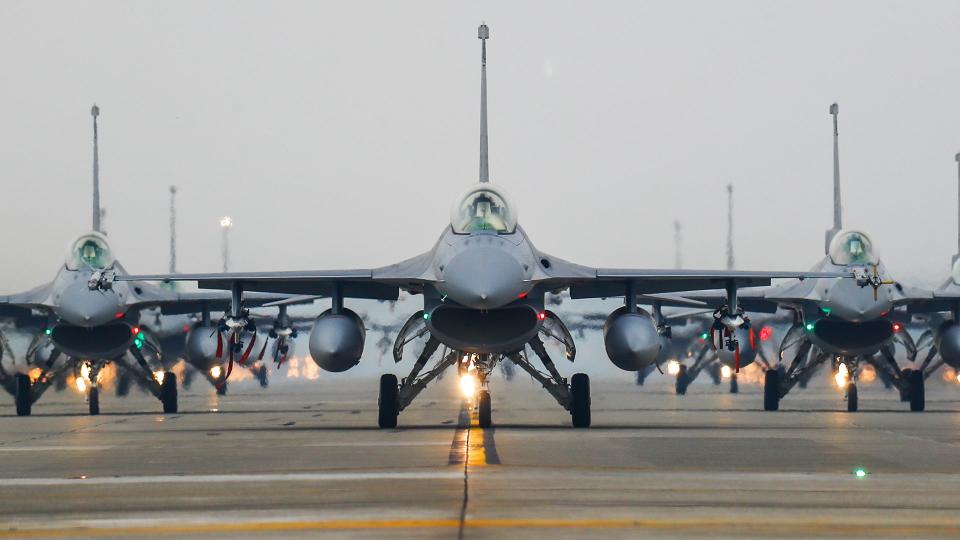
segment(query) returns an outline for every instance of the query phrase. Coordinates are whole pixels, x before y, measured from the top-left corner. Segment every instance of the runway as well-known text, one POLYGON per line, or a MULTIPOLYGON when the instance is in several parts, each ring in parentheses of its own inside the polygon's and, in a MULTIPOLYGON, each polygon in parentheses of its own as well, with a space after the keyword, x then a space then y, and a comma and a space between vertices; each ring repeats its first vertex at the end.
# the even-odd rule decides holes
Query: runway
POLYGON ((960 424, 960 387, 931 383, 926 413, 910 413, 894 392, 876 385, 862 389, 860 413, 846 413, 841 394, 825 384, 789 395, 778 413, 763 413, 759 386, 743 385, 738 396, 699 380, 686 396, 675 396, 666 376, 641 388, 624 379, 593 381, 593 428, 572 430, 567 413, 524 376, 508 383, 497 377, 492 384, 494 429, 476 428, 476 416, 458 400, 454 378, 445 378, 400 415, 399 430, 376 430, 376 380, 327 374, 319 380, 261 388, 239 385, 221 399, 200 383, 182 393, 179 415, 159 415, 159 403, 141 393, 121 399, 104 394, 101 416, 89 417, 81 397, 71 392, 51 393, 35 405, 33 417, 16 418, 7 399, 0 410, 0 538, 118 538, 371 537, 488 538, 520 534, 537 537, 579 538, 588 533, 609 537, 799 537, 904 536, 939 537, 960 535, 960 476, 957 472, 960 424), (864 479, 851 474, 858 466, 868 471, 864 479))

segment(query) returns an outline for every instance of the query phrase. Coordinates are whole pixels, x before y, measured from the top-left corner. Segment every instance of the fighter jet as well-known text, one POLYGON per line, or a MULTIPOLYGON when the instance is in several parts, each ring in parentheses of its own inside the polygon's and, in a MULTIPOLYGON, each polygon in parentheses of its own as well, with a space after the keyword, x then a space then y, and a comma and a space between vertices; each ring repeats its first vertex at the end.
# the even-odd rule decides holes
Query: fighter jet
POLYGON ((543 338, 559 340, 569 358, 577 352, 561 318, 544 306, 545 294, 568 290, 572 299, 624 297, 624 305, 609 315, 604 328, 605 349, 610 360, 623 370, 636 371, 653 363, 661 350, 661 337, 671 331, 656 315, 637 306, 640 298, 666 305, 682 299, 668 293, 724 287, 727 301, 716 309, 715 318, 728 332, 724 346, 734 351, 739 345, 734 330, 750 325, 737 299, 740 287, 769 285, 774 278, 853 277, 846 269, 815 272, 710 271, 596 268, 575 264, 536 249, 518 222, 518 209, 503 188, 490 183, 487 117, 487 25, 480 25, 478 35, 481 42, 480 93, 480 152, 479 183, 469 187, 453 204, 450 221, 431 250, 409 259, 379 268, 341 270, 182 274, 124 275, 106 268, 91 279, 89 286, 106 290, 132 282, 181 280, 196 281, 200 288, 230 290, 233 298, 231 311, 224 320, 231 346, 242 347, 249 319, 244 314, 243 294, 246 290, 330 297, 332 307, 317 318, 309 337, 309 348, 314 361, 326 371, 343 372, 358 364, 364 347, 365 331, 361 318, 344 304, 350 299, 396 300, 400 290, 422 297, 423 307, 408 318, 396 337, 395 350, 399 358, 414 335, 426 340, 408 376, 399 381, 395 375, 385 373, 380 380, 378 425, 383 428, 396 427, 399 413, 438 375, 454 365, 465 379, 464 390, 479 388, 475 395, 480 426, 490 426, 492 421, 488 382, 490 373, 505 357, 532 376, 570 413, 574 427, 588 427, 592 420, 589 376, 579 372, 568 379, 559 372, 545 348, 543 338), (434 367, 423 373, 428 362, 443 347, 434 367), (529 350, 539 359, 545 374, 535 364, 529 350))
MULTIPOLYGON (((897 307, 924 303, 933 296, 928 291, 907 287, 892 279, 876 252, 872 241, 865 232, 842 228, 839 164, 838 104, 830 105, 833 126, 834 227, 826 232, 826 256, 813 267, 813 271, 854 273, 856 280, 826 279, 787 282, 773 287, 744 291, 739 300, 746 311, 774 313, 779 307, 793 314, 792 325, 780 343, 778 356, 781 362, 788 362, 786 369, 770 369, 765 372, 764 410, 778 410, 780 400, 798 383, 805 380, 823 363, 830 361, 839 381, 845 380, 847 411, 858 410, 857 376, 863 363, 869 363, 897 386, 912 394, 911 410, 923 410, 923 378, 901 371, 894 356, 894 344, 898 343, 906 349, 908 358, 912 363, 918 349, 907 331, 902 331, 907 316, 897 307)), ((709 293, 690 297, 708 301, 709 293)), ((714 331, 723 331, 723 324, 714 323, 714 331)), ((713 293, 714 299, 722 299, 722 292, 713 293)))
MULTIPOLYGON (((135 377, 161 401, 165 413, 177 412, 177 384, 174 374, 161 370, 159 336, 152 335, 140 324, 142 311, 159 307, 164 314, 194 313, 208 307, 229 305, 230 296, 219 291, 179 292, 136 280, 124 282, 109 290, 98 290, 90 280, 104 271, 123 277, 128 273, 116 258, 106 236, 101 230, 99 196, 98 108, 95 104, 92 108, 94 143, 93 166, 93 211, 92 230, 79 236, 70 245, 66 259, 51 282, 21 293, 0 297, 0 313, 28 325, 39 317, 42 322, 26 353, 27 367, 38 367, 41 373, 33 380, 24 371, 15 375, 15 398, 17 415, 30 415, 33 404, 50 386, 59 372, 69 368, 86 373, 89 414, 98 414, 100 410, 98 377, 101 370, 108 362, 114 362, 135 377)), ((272 300, 282 299, 284 295, 272 295, 272 300)))
MULTIPOLYGON (((911 314, 924 313, 928 315, 932 328, 926 331, 918 340, 918 347, 929 346, 928 353, 915 370, 925 378, 945 363, 951 367, 960 370, 960 312, 960 245, 958 245, 958 252, 953 256, 950 276, 933 293, 933 298, 927 302, 915 303, 907 308, 911 314), (934 358, 939 358, 934 362, 934 358)), ((958 184, 960 184, 960 152, 954 156, 958 164, 958 184)), ((915 399, 912 395, 907 394, 908 399, 915 399)), ((960 241, 960 231, 958 231, 958 241, 960 241)))

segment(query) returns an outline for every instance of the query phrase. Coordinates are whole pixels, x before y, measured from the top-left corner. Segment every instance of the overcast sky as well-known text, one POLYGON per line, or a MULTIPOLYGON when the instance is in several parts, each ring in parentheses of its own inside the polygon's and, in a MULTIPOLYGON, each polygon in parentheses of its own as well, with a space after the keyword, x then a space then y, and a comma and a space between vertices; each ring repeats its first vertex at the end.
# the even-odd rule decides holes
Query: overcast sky
POLYGON ((384 265, 429 249, 447 223, 453 198, 478 178, 479 22, 490 24, 489 63, 491 179, 511 192, 523 225, 538 248, 569 260, 597 266, 671 267, 674 260, 673 220, 684 223, 683 257, 686 267, 722 268, 725 262, 725 183, 736 184, 736 266, 745 269, 807 269, 823 255, 823 233, 831 224, 831 126, 828 105, 839 101, 845 226, 865 229, 896 276, 924 285, 943 279, 957 244, 957 153, 960 149, 960 2, 425 2, 48 2, 3 0, 0 4, 0 102, 5 104, 0 130, 3 242, 2 292, 18 291, 50 280, 62 263, 68 243, 91 226, 91 103, 101 106, 101 173, 106 228, 117 256, 131 272, 165 271, 168 264, 168 186, 179 187, 179 270, 216 272, 220 267, 220 216, 232 215, 232 270, 311 269, 384 265))

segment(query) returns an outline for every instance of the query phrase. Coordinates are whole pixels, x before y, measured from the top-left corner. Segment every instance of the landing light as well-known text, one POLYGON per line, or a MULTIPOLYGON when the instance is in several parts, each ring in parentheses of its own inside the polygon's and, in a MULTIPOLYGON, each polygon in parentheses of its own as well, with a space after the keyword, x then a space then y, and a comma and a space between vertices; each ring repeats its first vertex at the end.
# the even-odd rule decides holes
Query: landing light
POLYGON ((838 368, 835 378, 836 383, 839 388, 844 388, 847 383, 849 373, 846 364, 841 363, 838 368))
POLYGON ((76 378, 75 382, 77 390, 82 393, 86 391, 86 380, 85 378, 81 376, 76 378))
POLYGON ((222 371, 220 366, 213 366, 215 367, 210 368, 209 372, 212 378, 217 379, 219 379, 221 375, 222 371))
POLYGON ((675 360, 670 360, 667 365, 667 372, 671 375, 677 375, 680 370, 680 363, 675 360))
POLYGON ((159 384, 163 384, 165 373, 164 371, 160 370, 161 371, 157 371, 153 372, 153 375, 159 384))
POLYGON ((960 375, 959 373, 956 377, 957 382, 960 383, 960 375))
POLYGON ((460 379, 459 383, 460 387, 462 393, 465 398, 470 398, 474 397, 475 393, 475 379, 472 375, 464 374, 460 379))
POLYGON ((729 366, 725 365, 723 365, 722 367, 721 365, 720 373, 722 378, 726 379, 730 378, 732 374, 732 370, 729 366))

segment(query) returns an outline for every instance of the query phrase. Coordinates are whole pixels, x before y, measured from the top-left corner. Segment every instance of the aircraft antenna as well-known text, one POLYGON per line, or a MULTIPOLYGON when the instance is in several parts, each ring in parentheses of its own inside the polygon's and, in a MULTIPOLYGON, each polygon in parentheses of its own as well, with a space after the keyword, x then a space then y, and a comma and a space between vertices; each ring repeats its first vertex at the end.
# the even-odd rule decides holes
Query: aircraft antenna
POLYGON ((98 118, 100 110, 98 106, 94 104, 91 109, 91 114, 93 118, 93 215, 93 230, 97 232, 101 232, 101 214, 100 203, 99 180, 98 134, 98 118))
POLYGON ((173 274, 177 272, 176 267, 176 196, 177 190, 176 186, 172 185, 169 187, 170 197, 170 213, 169 220, 170 236, 169 273, 173 274))
POLYGON ((682 226, 679 220, 674 220, 675 260, 675 268, 680 269, 682 268, 682 226))
POLYGON ((225 216, 220 220, 220 224, 222 231, 221 253, 222 257, 223 271, 225 273, 229 271, 230 263, 229 238, 229 232, 233 225, 233 221, 231 217, 225 216))
POLYGON ((834 219, 833 228, 828 231, 826 235, 825 251, 828 252, 830 243, 835 235, 842 229, 842 213, 840 183, 839 152, 838 133, 838 117, 839 109, 837 103, 833 103, 829 109, 833 119, 833 207, 834 219))
POLYGON ((733 241, 733 186, 730 182, 726 187, 728 194, 728 227, 726 253, 727 258, 726 267, 729 271, 735 269, 735 263, 733 241))
POLYGON ((486 71, 486 40, 489 39, 489 27, 485 24, 481 24, 478 29, 478 37, 481 41, 481 48, 482 52, 481 59, 481 94, 480 117, 480 152, 479 181, 482 183, 489 182, 488 138, 487 115, 487 94, 486 71))

